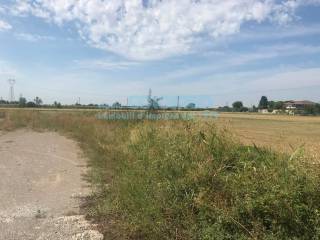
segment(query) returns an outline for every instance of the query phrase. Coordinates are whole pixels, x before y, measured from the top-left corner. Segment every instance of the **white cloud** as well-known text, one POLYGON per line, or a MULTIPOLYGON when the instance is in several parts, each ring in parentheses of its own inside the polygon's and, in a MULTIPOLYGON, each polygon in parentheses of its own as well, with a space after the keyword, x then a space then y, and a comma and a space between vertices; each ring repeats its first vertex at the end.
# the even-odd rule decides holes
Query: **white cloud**
POLYGON ((12 26, 8 23, 0 19, 0 31, 6 31, 12 29, 12 26))
POLYGON ((159 59, 171 56, 189 53, 196 50, 203 40, 208 38, 213 42, 220 37, 238 33, 244 23, 252 21, 258 22, 269 21, 283 24, 293 19, 295 9, 302 5, 320 3, 318 0, 233 0, 173 0, 111 0, 107 1, 101 0, 17 0, 13 12, 19 15, 25 15, 30 14, 42 18, 60 25, 71 22, 77 26, 78 32, 87 42, 96 47, 122 55, 128 58, 144 60, 151 59, 159 59))
POLYGON ((76 64, 79 68, 84 69, 90 69, 109 70, 122 70, 127 69, 131 67, 139 65, 140 63, 136 61, 119 61, 108 59, 96 59, 92 60, 79 60, 75 61, 76 64))
POLYGON ((32 42, 36 42, 45 40, 49 40, 50 41, 55 39, 54 37, 41 35, 26 33, 18 33, 14 35, 17 37, 15 38, 22 40, 32 42))

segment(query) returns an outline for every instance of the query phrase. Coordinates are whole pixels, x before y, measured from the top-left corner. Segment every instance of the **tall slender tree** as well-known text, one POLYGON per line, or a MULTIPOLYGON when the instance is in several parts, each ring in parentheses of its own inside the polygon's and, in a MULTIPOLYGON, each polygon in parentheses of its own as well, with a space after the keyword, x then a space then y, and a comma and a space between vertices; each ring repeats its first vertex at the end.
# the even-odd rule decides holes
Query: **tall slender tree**
POLYGON ((260 100, 259 105, 258 104, 259 109, 267 109, 268 107, 268 100, 266 96, 262 96, 260 100))

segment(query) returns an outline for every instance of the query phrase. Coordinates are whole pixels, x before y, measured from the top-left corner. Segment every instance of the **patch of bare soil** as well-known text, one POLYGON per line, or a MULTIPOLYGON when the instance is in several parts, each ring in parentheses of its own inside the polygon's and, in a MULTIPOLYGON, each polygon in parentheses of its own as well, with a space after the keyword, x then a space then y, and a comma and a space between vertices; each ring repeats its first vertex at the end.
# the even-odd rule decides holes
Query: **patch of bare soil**
POLYGON ((16 132, 0 133, 0 240, 36 240, 100 240, 104 238, 99 232, 95 230, 96 226, 88 222, 80 212, 81 199, 87 196, 90 190, 82 178, 85 173, 85 159, 81 158, 81 151, 75 142, 57 134, 48 132, 40 133, 24 130, 14 131, 16 132))

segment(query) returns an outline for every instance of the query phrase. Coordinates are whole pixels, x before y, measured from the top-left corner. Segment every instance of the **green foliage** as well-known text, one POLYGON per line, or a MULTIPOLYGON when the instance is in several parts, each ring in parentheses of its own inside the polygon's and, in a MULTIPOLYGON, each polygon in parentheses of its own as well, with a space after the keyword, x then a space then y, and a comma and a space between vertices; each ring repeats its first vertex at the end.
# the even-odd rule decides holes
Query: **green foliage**
POLYGON ((253 104, 252 108, 249 109, 250 112, 258 112, 258 108, 254 105, 253 104))
POLYGON ((121 108, 121 104, 118 102, 116 102, 112 104, 112 108, 117 109, 121 108))
POLYGON ((235 110, 239 110, 242 109, 243 105, 244 104, 240 101, 237 101, 232 104, 232 105, 235 110))
POLYGON ((27 102, 26 107, 31 108, 33 108, 37 106, 34 102, 30 101, 31 102, 27 102))
POLYGON ((5 100, 4 101, 1 97, 0 102, 1 105, 4 104, 2 105, 9 104, 9 102, 5 100))
POLYGON ((240 111, 243 112, 248 112, 249 110, 249 108, 247 107, 242 107, 240 111))
POLYGON ((305 106, 305 108, 303 112, 304 114, 309 115, 320 115, 320 104, 316 104, 314 105, 309 105, 305 106))
POLYGON ((268 107, 268 100, 266 96, 262 96, 259 103, 258 108, 261 109, 267 109, 268 107))
POLYGON ((96 120, 91 113, 61 113, 12 111, 3 123, 8 127, 27 127, 56 130, 69 135, 78 140, 89 159, 90 170, 87 178, 94 187, 95 191, 90 202, 88 214, 103 223, 107 222, 106 237, 114 228, 115 232, 110 239, 187 239, 320 239, 320 205, 319 170, 308 164, 303 157, 303 149, 298 149, 291 156, 252 146, 244 146, 230 136, 228 132, 217 130, 213 124, 197 122, 166 121, 162 122, 106 122, 96 120))
POLYGON ((196 104, 194 103, 190 103, 185 107, 188 109, 195 109, 196 108, 196 104))
POLYGON ((284 108, 284 102, 282 101, 276 101, 274 104, 274 105, 273 109, 280 110, 284 108))
POLYGON ((245 239, 249 238, 262 239, 318 239, 320 235, 319 229, 320 225, 319 213, 320 202, 319 177, 308 166, 301 165, 296 158, 278 154, 265 149, 244 146, 231 139, 227 134, 218 132, 213 125, 203 128, 194 124, 179 124, 175 123, 159 126, 148 124, 138 126, 130 143, 128 156, 122 161, 111 189, 112 202, 133 232, 140 232, 139 237, 145 239, 245 239))
POLYGON ((27 102, 26 98, 22 97, 20 97, 19 100, 19 107, 26 107, 27 103, 27 102))
POLYGON ((54 106, 56 108, 62 108, 62 106, 60 102, 54 101, 53 107, 54 106))
POLYGON ((284 109, 284 102, 280 101, 268 101, 268 104, 267 104, 269 111, 277 110, 281 110, 284 109))
MULTIPOLYGON (((243 106, 243 103, 241 101, 237 101, 232 104, 233 108, 232 110, 235 112, 248 112, 249 110, 249 108, 243 106)), ((227 111, 228 109, 228 107, 224 107, 224 110, 227 111)))
POLYGON ((38 97, 38 96, 34 99, 34 103, 38 106, 39 106, 43 103, 41 98, 38 97))
POLYGON ((232 112, 232 108, 228 106, 223 106, 225 107, 220 107, 216 110, 223 112, 232 112))

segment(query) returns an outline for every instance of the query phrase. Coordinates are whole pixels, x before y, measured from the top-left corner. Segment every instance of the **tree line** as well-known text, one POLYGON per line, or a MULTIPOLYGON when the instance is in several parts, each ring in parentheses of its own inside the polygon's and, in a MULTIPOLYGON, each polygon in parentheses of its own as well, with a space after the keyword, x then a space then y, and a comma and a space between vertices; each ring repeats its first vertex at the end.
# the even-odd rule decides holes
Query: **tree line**
MULTIPOLYGON (((0 100, 0 106, 16 107, 25 108, 35 108, 39 107, 56 108, 97 108, 122 109, 133 108, 142 109, 146 108, 151 109, 175 109, 178 107, 161 107, 159 101, 163 99, 161 98, 149 98, 148 100, 148 104, 145 106, 139 106, 131 107, 122 105, 121 103, 117 101, 111 104, 112 105, 104 104, 100 104, 102 105, 92 103, 88 104, 81 104, 78 102, 74 104, 68 105, 61 104, 61 103, 56 101, 55 100, 53 104, 43 104, 43 102, 41 98, 37 96, 32 101, 28 101, 25 97, 21 97, 20 96, 19 101, 9 101, 1 99, 0 100)), ((179 107, 179 109, 192 110, 198 110, 202 108, 197 108, 197 107, 195 103, 190 103, 185 106, 179 107)))
POLYGON ((32 108, 35 107, 39 107, 41 106, 43 102, 42 99, 37 96, 38 97, 35 97, 33 101, 27 101, 27 99, 23 97, 21 97, 20 96, 19 101, 14 101, 12 102, 0 99, 0 105, 10 105, 22 107, 28 107, 32 108))
MULTIPOLYGON (((257 112, 260 110, 266 110, 269 112, 274 112, 272 111, 277 110, 280 112, 285 112, 286 108, 285 105, 285 101, 273 101, 272 99, 270 102, 266 96, 262 96, 259 101, 257 106, 253 105, 252 107, 245 107, 242 101, 236 101, 232 103, 232 107, 227 106, 221 107, 218 108, 219 111, 226 112, 257 112)), ((320 104, 318 103, 317 103, 313 105, 307 105, 301 110, 297 110, 298 115, 299 114, 306 115, 320 115, 320 104)))

